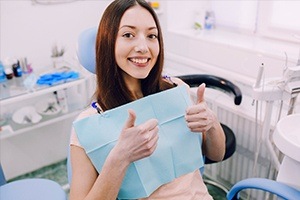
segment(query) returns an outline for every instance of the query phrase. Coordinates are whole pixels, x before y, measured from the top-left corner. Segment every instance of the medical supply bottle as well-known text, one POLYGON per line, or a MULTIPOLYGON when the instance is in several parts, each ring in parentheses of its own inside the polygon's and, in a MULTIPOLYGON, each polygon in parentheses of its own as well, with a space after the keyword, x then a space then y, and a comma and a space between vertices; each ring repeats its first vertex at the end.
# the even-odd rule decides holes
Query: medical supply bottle
POLYGON ((15 77, 21 77, 22 75, 22 71, 19 61, 18 61, 12 65, 12 69, 15 77))
POLYGON ((206 30, 210 30, 215 28, 215 16, 213 11, 206 11, 205 18, 205 26, 204 26, 206 30))
POLYGON ((4 66, 0 60, 0 83, 6 81, 6 77, 5 70, 4 66))

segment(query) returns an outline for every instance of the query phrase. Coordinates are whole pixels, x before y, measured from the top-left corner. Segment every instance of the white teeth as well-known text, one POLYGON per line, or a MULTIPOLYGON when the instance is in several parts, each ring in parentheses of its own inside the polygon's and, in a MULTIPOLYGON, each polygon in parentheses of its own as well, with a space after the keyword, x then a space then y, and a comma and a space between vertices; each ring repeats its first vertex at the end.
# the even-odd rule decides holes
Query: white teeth
POLYGON ((145 59, 132 58, 131 61, 135 63, 142 64, 146 63, 148 60, 149 59, 143 58, 145 59))

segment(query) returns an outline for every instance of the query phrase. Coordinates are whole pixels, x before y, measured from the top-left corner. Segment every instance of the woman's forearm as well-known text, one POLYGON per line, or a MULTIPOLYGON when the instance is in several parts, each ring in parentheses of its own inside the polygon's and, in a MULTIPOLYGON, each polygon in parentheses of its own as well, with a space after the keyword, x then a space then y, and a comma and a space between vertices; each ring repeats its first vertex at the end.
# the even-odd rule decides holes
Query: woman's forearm
POLYGON ((127 169, 129 165, 130 164, 126 162, 119 158, 121 157, 115 153, 113 149, 109 156, 107 158, 104 165, 103 166, 102 170, 93 186, 88 196, 87 195, 87 199, 95 199, 95 197, 97 197, 96 199, 100 199, 115 200, 117 197, 120 188, 127 169))
POLYGON ((116 200, 117 196, 127 169, 129 165, 129 161, 122 160, 123 158, 118 152, 113 149, 110 153, 105 162, 101 172, 99 176, 90 160, 85 153, 85 151, 81 148, 71 146, 72 177, 72 181, 70 191, 70 200, 77 200, 104 199, 108 199, 116 200))
POLYGON ((203 142, 203 150, 205 155, 212 160, 219 161, 221 161, 223 158, 225 154, 225 135, 223 130, 219 122, 216 120, 213 126, 208 131, 203 133, 203 140, 205 140, 205 142, 203 142))

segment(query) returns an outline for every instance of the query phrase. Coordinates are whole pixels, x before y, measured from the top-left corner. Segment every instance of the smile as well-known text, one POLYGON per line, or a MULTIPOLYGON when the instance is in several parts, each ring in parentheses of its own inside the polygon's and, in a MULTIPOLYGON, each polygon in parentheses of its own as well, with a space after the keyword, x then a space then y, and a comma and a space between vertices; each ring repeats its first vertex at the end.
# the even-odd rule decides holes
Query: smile
POLYGON ((137 64, 143 64, 147 63, 149 59, 147 58, 129 58, 130 61, 137 64))

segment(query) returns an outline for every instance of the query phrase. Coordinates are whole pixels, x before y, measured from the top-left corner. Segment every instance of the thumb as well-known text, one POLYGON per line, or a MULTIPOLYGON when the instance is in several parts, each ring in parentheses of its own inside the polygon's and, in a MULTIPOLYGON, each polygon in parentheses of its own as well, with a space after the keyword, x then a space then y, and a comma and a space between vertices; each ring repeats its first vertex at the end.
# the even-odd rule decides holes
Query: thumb
POLYGON ((135 123, 136 117, 136 115, 134 111, 135 110, 129 109, 128 112, 129 115, 127 121, 125 123, 124 129, 133 127, 135 123))
POLYGON ((205 83, 203 83, 198 87, 197 92, 197 103, 200 103, 204 101, 204 95, 205 87, 206 87, 205 83))

